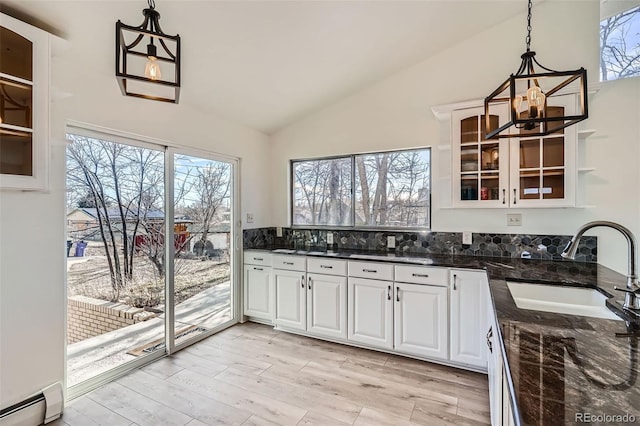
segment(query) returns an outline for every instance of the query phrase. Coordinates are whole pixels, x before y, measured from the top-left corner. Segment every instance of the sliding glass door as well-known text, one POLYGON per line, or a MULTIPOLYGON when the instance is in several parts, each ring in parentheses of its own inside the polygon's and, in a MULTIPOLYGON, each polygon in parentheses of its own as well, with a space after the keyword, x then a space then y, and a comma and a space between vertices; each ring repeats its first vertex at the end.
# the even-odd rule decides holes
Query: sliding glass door
POLYGON ((172 152, 174 181, 173 214, 174 248, 173 286, 174 302, 175 334, 174 339, 177 346, 233 319, 231 275, 232 277, 231 259, 233 251, 233 180, 234 166, 231 162, 172 152))
POLYGON ((72 398, 120 374, 207 336, 235 321, 234 290, 237 286, 234 272, 234 219, 237 164, 233 159, 223 159, 200 153, 188 152, 82 128, 72 128, 68 136, 71 143, 67 150, 67 291, 68 295, 67 366, 67 384, 72 398))

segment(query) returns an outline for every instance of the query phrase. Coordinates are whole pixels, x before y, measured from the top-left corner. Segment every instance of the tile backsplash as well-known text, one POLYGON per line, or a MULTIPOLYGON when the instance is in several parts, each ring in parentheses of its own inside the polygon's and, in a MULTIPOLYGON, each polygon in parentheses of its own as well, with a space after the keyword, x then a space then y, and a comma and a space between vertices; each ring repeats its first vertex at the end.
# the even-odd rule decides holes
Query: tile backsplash
MULTIPOLYGON (((561 260, 560 254, 572 236, 515 234, 473 233, 472 244, 462 245, 462 233, 452 232, 389 232, 385 231, 329 230, 283 228, 283 237, 276 237, 276 227, 243 230, 243 243, 245 249, 279 247, 283 248, 324 250, 328 249, 326 240, 327 232, 332 232, 334 241, 333 250, 362 250, 380 252, 439 254, 448 254, 499 257, 519 257, 550 260, 561 260), (387 249, 387 236, 395 236, 396 245, 394 249, 387 249)), ((583 236, 580 241, 576 261, 587 262, 597 262, 597 237, 583 236)))

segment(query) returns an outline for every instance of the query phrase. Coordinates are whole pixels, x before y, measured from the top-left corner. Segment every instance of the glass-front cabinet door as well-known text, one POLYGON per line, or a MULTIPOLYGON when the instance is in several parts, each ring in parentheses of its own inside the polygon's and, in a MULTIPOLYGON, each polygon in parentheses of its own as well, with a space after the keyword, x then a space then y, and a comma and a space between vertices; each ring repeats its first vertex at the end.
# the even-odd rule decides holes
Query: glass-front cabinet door
POLYGON ((0 89, 0 188, 15 189, 45 189, 48 171, 47 164, 49 94, 49 39, 45 32, 6 15, 0 14, 0 89))
MULTIPOLYGON (((452 115, 453 155, 452 171, 454 175, 453 202, 453 207, 508 207, 508 143, 504 140, 489 140, 485 139, 486 131, 484 109, 480 107, 453 111, 452 115)), ((498 128, 498 124, 507 120, 506 109, 497 115, 491 115, 488 120, 492 129, 498 128)))
MULTIPOLYGON (((574 125, 549 135, 540 137, 531 137, 527 135, 540 132, 539 126, 530 130, 516 129, 520 137, 511 139, 510 154, 510 183, 511 187, 510 202, 512 207, 563 207, 573 205, 575 198, 575 160, 576 130, 574 125)), ((554 105, 549 105, 546 110, 549 116, 556 115, 573 114, 575 109, 575 97, 571 96, 554 97, 554 105)))

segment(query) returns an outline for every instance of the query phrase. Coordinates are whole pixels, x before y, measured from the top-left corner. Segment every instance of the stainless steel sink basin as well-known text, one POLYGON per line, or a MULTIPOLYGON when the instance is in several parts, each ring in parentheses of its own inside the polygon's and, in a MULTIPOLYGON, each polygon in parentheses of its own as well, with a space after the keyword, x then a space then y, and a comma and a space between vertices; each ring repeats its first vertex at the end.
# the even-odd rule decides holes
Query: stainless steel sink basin
POLYGON ((518 308, 532 310, 599 318, 618 320, 623 320, 608 309, 605 303, 608 298, 597 290, 592 288, 585 288, 556 285, 516 282, 506 282, 509 290, 518 308))
POLYGON ((272 251, 273 253, 286 254, 292 254, 296 252, 296 250, 294 249, 276 249, 272 251))

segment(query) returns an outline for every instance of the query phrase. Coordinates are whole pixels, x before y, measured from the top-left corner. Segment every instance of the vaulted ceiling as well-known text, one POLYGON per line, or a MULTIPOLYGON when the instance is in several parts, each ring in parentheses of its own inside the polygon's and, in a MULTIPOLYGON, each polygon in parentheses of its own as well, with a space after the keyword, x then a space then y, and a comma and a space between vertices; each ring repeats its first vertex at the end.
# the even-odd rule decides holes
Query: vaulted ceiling
MULTIPOLYGON (((160 22, 165 33, 181 35, 183 58, 181 102, 229 119, 266 133, 270 133, 392 74, 421 61, 436 53, 496 24, 526 11, 526 1, 522 0, 318 1, 220 1, 156 0, 156 8, 161 14, 160 22)), ((114 26, 118 19, 132 26, 142 23, 142 10, 148 3, 143 0, 116 1, 112 0, 51 1, 11 0, 0 2, 4 11, 25 15, 66 38, 70 43, 82 45, 87 63, 104 63, 105 72, 113 72, 114 26)))

